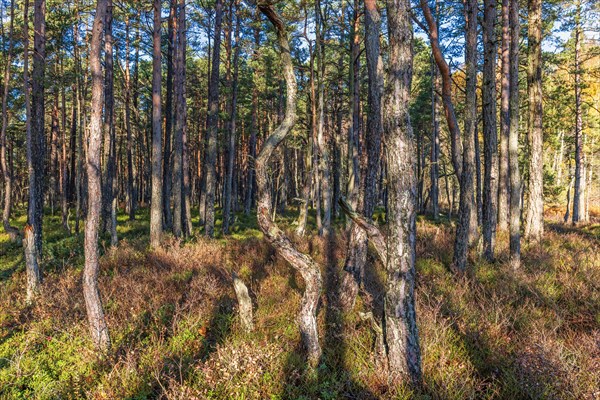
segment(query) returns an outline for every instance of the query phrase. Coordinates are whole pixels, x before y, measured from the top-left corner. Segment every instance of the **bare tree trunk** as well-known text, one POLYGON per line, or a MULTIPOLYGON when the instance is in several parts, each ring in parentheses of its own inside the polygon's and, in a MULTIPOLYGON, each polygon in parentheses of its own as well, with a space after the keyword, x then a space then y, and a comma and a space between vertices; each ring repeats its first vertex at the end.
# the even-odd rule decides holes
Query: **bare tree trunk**
POLYGON ((465 42, 466 84, 465 119, 465 125, 463 143, 462 172, 459 177, 460 190, 458 220, 454 248, 453 265, 459 272, 464 272, 468 264, 468 251, 472 242, 477 235, 477 215, 474 191, 474 181, 473 177, 475 156, 474 151, 474 139, 476 130, 477 120, 476 86, 477 82, 477 0, 467 0, 464 2, 466 23, 465 42))
POLYGON ((509 145, 510 119, 510 109, 509 105, 510 93, 510 82, 509 78, 510 72, 510 10, 510 0, 502 0, 502 36, 501 59, 502 63, 501 84, 500 138, 499 176, 498 193, 498 229, 504 231, 508 230, 509 222, 509 190, 510 186, 509 173, 509 145))
MULTIPOLYGON (((257 84, 253 83, 252 90, 251 127, 250 137, 248 147, 248 165, 247 186, 245 204, 244 210, 246 215, 249 215, 252 207, 254 194, 254 182, 255 178, 254 173, 254 164, 256 157, 256 146, 258 127, 258 88, 257 84)), ((257 24, 254 29, 254 52, 253 57, 257 59, 258 57, 258 51, 260 44, 260 36, 259 25, 257 24)), ((258 79, 258 74, 255 67, 252 73, 254 82, 258 79)), ((257 9, 255 19, 260 22, 260 12, 257 9)))
POLYGON ((582 38, 581 17, 581 1, 577 0, 576 5, 575 28, 575 61, 574 65, 575 69, 575 163, 573 204, 572 209, 572 223, 575 225, 581 221, 581 208, 582 188, 582 155, 583 151, 582 140, 582 132, 583 124, 582 120, 581 93, 581 42, 582 38))
MULTIPOLYGON (((44 95, 45 67, 45 19, 46 5, 45 0, 34 0, 34 45, 31 90, 31 137, 30 200, 28 216, 28 223, 33 226, 36 242, 36 249, 40 259, 42 252, 42 227, 45 175, 46 143, 44 129, 44 118, 45 114, 44 95)), ((27 90, 30 82, 26 82, 27 90)))
POLYGON ((529 20, 528 27, 528 70, 529 122, 528 131, 530 152, 529 163, 529 183, 528 212, 524 234, 526 238, 538 241, 543 237, 543 213, 544 209, 543 190, 543 164, 542 85, 542 51, 541 47, 542 31, 542 7, 541 0, 528 0, 528 16, 529 20))
POLYGON ((498 153, 496 87, 496 56, 497 52, 495 26, 497 17, 496 8, 497 4, 496 0, 484 0, 483 38, 484 44, 483 95, 483 125, 484 147, 484 183, 482 211, 483 239, 483 253, 485 258, 490 261, 494 259, 498 209, 497 205, 498 199, 498 153))
POLYGON ((239 314, 242 326, 245 332, 249 332, 254 329, 253 318, 253 313, 252 302, 248 292, 248 289, 244 282, 239 278, 235 272, 234 272, 232 277, 233 281, 234 288, 238 302, 239 314))
POLYGON ((387 277, 385 299, 385 337, 387 346, 389 367, 392 375, 407 375, 416 386, 422 381, 421 358, 414 300, 416 244, 416 179, 414 167, 415 152, 414 140, 409 111, 409 103, 412 74, 413 51, 412 46, 412 27, 410 17, 410 5, 408 0, 387 0, 387 7, 389 42, 389 65, 383 124, 386 145, 385 156, 387 169, 388 207, 387 219, 389 230, 386 242, 388 256, 386 265, 387 277))
MULTIPOLYGON (((381 17, 375 0, 365 0, 365 46, 367 63, 369 87, 368 98, 369 112, 367 120, 367 134, 366 141, 367 163, 362 186, 363 195, 363 213, 369 221, 372 216, 377 198, 377 176, 379 168, 381 143, 382 119, 381 97, 383 93, 383 63, 381 58, 379 41, 381 17)), ((364 270, 367 258, 367 236, 359 226, 353 226, 351 232, 344 269, 347 273, 343 278, 340 293, 342 306, 349 307, 353 305, 358 289, 357 285, 361 285, 365 274, 364 270)))
POLYGON ((440 152, 440 129, 438 115, 439 102, 437 93, 439 90, 439 73, 438 68, 433 59, 431 63, 432 79, 432 126, 431 149, 430 187, 431 211, 433 217, 436 222, 439 218, 439 174, 440 152))
POLYGON ((321 354, 321 350, 318 339, 316 314, 322 286, 322 280, 319 266, 308 256, 298 251, 286 235, 275 223, 272 219, 272 208, 271 193, 268 183, 268 163, 273 153, 291 130, 296 120, 296 101, 297 89, 286 29, 284 23, 272 5, 259 4, 259 9, 271 22, 276 30, 281 53, 283 72, 286 82, 286 107, 285 116, 282 122, 265 141, 256 161, 256 171, 259 197, 257 213, 259 225, 269 243, 276 249, 277 253, 290 263, 295 270, 302 275, 305 282, 305 287, 299 319, 300 331, 307 350, 310 364, 315 366, 321 354))
POLYGON ((162 148, 161 91, 161 0, 154 0, 153 58, 152 105, 152 188, 151 204, 150 225, 150 242, 152 247, 156 248, 160 246, 163 227, 163 193, 162 148))
POLYGON ((357 207, 359 202, 360 189, 360 167, 359 163, 360 157, 360 145, 359 147, 361 133, 360 114, 360 38, 359 34, 360 30, 360 19, 359 0, 354 0, 353 15, 350 38, 351 42, 350 76, 350 92, 352 96, 351 107, 352 126, 349 130, 348 141, 348 162, 351 166, 349 169, 348 185, 347 192, 350 203, 353 207, 357 207))
MULTIPOLYGON (((230 225, 232 218, 231 214, 233 209, 232 205, 234 200, 232 195, 233 189, 234 168, 236 151, 235 147, 237 132, 237 107, 238 89, 239 61, 240 49, 241 45, 240 40, 241 23, 240 19, 239 4, 237 0, 234 0, 235 4, 236 23, 235 34, 235 47, 233 61, 233 79, 231 84, 232 96, 229 113, 231 118, 229 126, 228 154, 225 188, 223 220, 223 233, 228 234, 230 225)), ((232 8, 230 19, 233 22, 233 6, 232 8)))
POLYGON ((510 51, 510 72, 509 76, 510 84, 509 93, 510 97, 509 102, 510 123, 509 142, 509 166, 510 188, 510 262, 513 269, 518 269, 520 266, 520 251, 521 181, 518 160, 519 128, 519 99, 518 76, 519 52, 519 38, 520 26, 518 12, 518 0, 511 0, 509 18, 511 34, 510 35, 511 40, 510 51))
POLYGON ((174 27, 176 23, 176 7, 175 0, 170 0, 170 10, 168 22, 168 36, 167 59, 166 93, 165 106, 165 134, 163 160, 163 197, 164 219, 164 224, 167 229, 173 228, 173 217, 171 207, 172 183, 172 169, 171 142, 173 122, 173 81, 175 44, 176 40, 174 27))
POLYGON ((330 180, 330 170, 329 151, 325 135, 324 96, 325 74, 325 39, 324 32, 326 28, 323 19, 320 0, 315 0, 316 29, 316 52, 318 75, 318 116, 317 143, 319 150, 319 170, 321 181, 321 191, 323 206, 323 234, 326 238, 330 235, 331 225, 332 201, 332 189, 330 180))
POLYGON ((137 206, 137 194, 135 193, 134 170, 133 158, 134 142, 131 125, 131 112, 130 108, 131 104, 131 82, 129 61, 130 49, 130 21, 127 16, 125 24, 126 28, 125 36, 126 41, 125 72, 124 76, 125 84, 125 124, 127 135, 127 193, 129 217, 130 220, 135 220, 135 214, 137 206))
POLYGON ((24 247, 24 256, 26 264, 27 285, 26 296, 26 303, 31 305, 39 289, 42 279, 39 267, 35 238, 35 234, 32 226, 28 224, 24 229, 24 239, 23 243, 24 247))
POLYGON ((100 59, 102 36, 104 22, 108 0, 97 0, 96 13, 92 29, 92 35, 90 51, 90 66, 92 74, 92 93, 88 151, 87 156, 88 192, 88 207, 85 230, 85 241, 84 245, 85 259, 83 278, 83 288, 91 334, 93 342, 100 351, 105 352, 110 348, 110 340, 103 309, 98 284, 99 263, 98 244, 98 235, 101 207, 101 156, 103 93, 103 85, 102 68, 100 59))
POLYGON ((442 91, 441 95, 445 116, 450 134, 451 142, 452 163, 457 176, 459 179, 462 174, 462 145, 460 141, 460 129, 457 120, 452 97, 452 83, 450 69, 443 55, 439 42, 439 33, 437 24, 433 16, 426 0, 420 0, 420 5, 424 15, 427 25, 427 32, 430 42, 434 59, 439 69, 442 80, 442 91))
POLYGON ((12 206, 12 200, 13 180, 12 171, 8 163, 7 152, 8 145, 7 138, 8 114, 7 107, 10 83, 10 75, 14 44, 13 36, 14 24, 14 0, 11 0, 9 36, 9 44, 4 72, 4 80, 2 102, 2 125, 0 133, 0 169, 2 170, 4 182, 4 202, 2 219, 5 232, 9 235, 11 241, 18 241, 19 233, 18 229, 10 225, 10 221, 12 206))
POLYGON ((216 170, 217 156, 217 135, 219 103, 219 72, 220 58, 221 30, 223 11, 223 0, 216 0, 215 9, 215 20, 214 41, 212 61, 212 68, 209 85, 208 116, 207 138, 208 142, 207 147, 207 153, 205 158, 206 192, 206 204, 205 235, 212 237, 214 233, 215 213, 215 198, 217 182, 216 170))

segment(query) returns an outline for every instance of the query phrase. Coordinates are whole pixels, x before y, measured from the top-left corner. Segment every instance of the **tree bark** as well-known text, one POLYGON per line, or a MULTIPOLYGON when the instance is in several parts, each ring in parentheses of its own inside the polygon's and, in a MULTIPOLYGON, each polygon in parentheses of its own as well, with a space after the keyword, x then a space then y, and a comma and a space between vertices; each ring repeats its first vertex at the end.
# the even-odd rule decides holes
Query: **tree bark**
MULTIPOLYGON (((255 178, 254 173, 254 164, 256 157, 256 146, 258 130, 258 87, 256 81, 258 78, 258 74, 255 67, 252 72, 253 77, 252 94, 251 117, 251 129, 248 147, 248 163, 247 186, 244 211, 246 215, 249 215, 253 204, 254 192, 254 182, 255 178)), ((255 18, 257 23, 254 29, 254 52, 253 57, 257 62, 260 43, 260 31, 258 22, 260 21, 260 12, 257 10, 255 18)))
POLYGON ((171 207, 172 183, 172 172, 171 142, 173 122, 173 80, 174 64, 173 60, 176 40, 175 36, 176 0, 170 0, 170 10, 168 22, 167 68, 166 85, 165 114, 165 132, 163 160, 163 194, 164 224, 167 229, 172 229, 173 225, 173 217, 171 207))
POLYGON ((126 40, 125 67, 125 72, 124 76, 125 84, 125 126, 127 134, 127 193, 129 217, 130 220, 135 220, 135 214, 137 206, 137 193, 135 192, 134 169, 133 159, 134 141, 131 124, 131 81, 129 61, 130 49, 130 21, 127 16, 125 24, 126 28, 125 38, 126 40))
POLYGON ((0 134, 0 169, 2 170, 4 182, 4 201, 2 219, 4 231, 9 235, 11 241, 17 241, 20 233, 16 227, 11 226, 10 221, 12 206, 13 174, 7 159, 8 145, 7 137, 8 117, 8 113, 7 106, 9 93, 11 69, 11 65, 12 61, 14 44, 13 36, 14 26, 14 0, 11 0, 10 11, 9 42, 4 73, 4 80, 2 102, 2 124, 0 134))
POLYGON ((110 347, 110 340, 98 286, 99 261, 98 246, 98 235, 101 207, 101 171, 100 160, 102 132, 103 88, 102 68, 100 58, 103 27, 107 6, 107 0, 98 0, 92 30, 92 37, 90 47, 90 66, 92 74, 92 89, 91 110, 89 132, 89 142, 87 156, 88 202, 88 208, 85 229, 85 238, 84 245, 85 261, 83 277, 83 288, 89 324, 93 342, 99 351, 106 352, 110 347))
MULTIPOLYGON (((238 92, 239 58, 241 45, 240 40, 241 23, 240 19, 239 4, 237 0, 234 0, 235 4, 236 23, 235 32, 235 47, 233 59, 233 77, 231 85, 232 96, 229 113, 231 119, 229 125, 229 132, 227 157, 227 165, 224 202, 223 221, 223 233, 228 235, 232 218, 233 203, 235 200, 233 197, 233 190, 234 167, 236 151, 235 147, 237 132, 237 108, 238 92)), ((233 10, 230 19, 233 22, 233 10)))
POLYGON ((38 260, 35 237, 32 225, 27 224, 24 229, 24 239, 23 243, 24 249, 24 255, 26 266, 27 283, 26 296, 26 304, 32 304, 39 289, 42 279, 39 267, 38 260))
POLYGON ((389 65, 383 124, 388 187, 388 209, 387 218, 389 230, 386 243, 388 257, 386 265, 387 277, 385 299, 385 337, 387 345, 389 366, 393 378, 406 374, 415 385, 420 385, 422 379, 420 350, 414 298, 416 245, 416 185, 414 140, 409 111, 409 103, 412 74, 413 51, 412 46, 412 27, 410 17, 410 5, 408 0, 387 0, 387 7, 389 42, 389 65))
POLYGON ((285 116, 282 122, 266 139, 256 161, 256 172, 258 188, 258 204, 257 215, 259 225, 269 243, 275 248, 278 254, 291 264, 294 269, 302 276, 305 282, 305 287, 299 319, 299 324, 302 337, 307 350, 310 364, 314 366, 318 362, 321 352, 318 337, 316 314, 322 286, 322 280, 319 266, 308 256, 298 251, 286 235, 276 224, 272 218, 272 210, 271 191, 268 184, 268 163, 273 153, 292 129, 296 120, 296 103, 297 89, 286 29, 283 21, 272 5, 259 3, 259 9, 271 22, 276 30, 281 53, 283 72, 286 82, 286 105, 285 116))
POLYGON ((502 36, 501 59, 502 63, 501 84, 500 138, 499 176, 498 193, 498 229, 504 231, 508 230, 509 222, 509 191, 510 187, 509 172, 509 145, 510 119, 510 109, 509 105, 510 93, 510 22, 510 0, 502 0, 502 36))
POLYGON ((572 209, 572 222, 574 226, 582 220, 581 209, 582 189, 582 158, 583 148, 582 141, 582 130, 583 126, 582 117, 581 84, 581 43, 582 39, 581 16, 581 1, 577 0, 576 4, 575 27, 575 58, 574 62, 575 74, 575 163, 573 204, 572 209))
POLYGON ((474 193, 474 142, 477 120, 476 88, 477 76, 477 0, 467 0, 464 3, 466 24, 465 41, 466 87, 465 116, 465 125, 463 141, 462 172, 459 177, 460 189, 458 221, 454 246, 453 266, 460 272, 464 272, 468 264, 468 251, 472 241, 477 235, 477 212, 474 193))
POLYGON ((510 239, 510 264, 514 270, 520 268, 520 252, 521 182, 518 159, 519 129, 519 96, 518 77, 519 55, 519 37, 520 27, 518 11, 518 0, 510 0, 510 11, 509 15, 510 31, 510 46, 509 103, 510 124, 509 139, 509 167, 510 189, 510 219, 509 223, 510 239))
POLYGON ((161 0, 154 0, 153 55, 152 106, 152 187, 150 221, 150 242, 152 247, 156 248, 160 246, 163 227, 163 197, 162 144, 161 98, 161 20, 161 0))
POLYGON ((102 193, 103 197, 103 209, 102 216, 105 230, 110 232, 111 238, 111 245, 116 246, 118 242, 116 227, 116 165, 117 161, 116 146, 116 137, 114 111, 114 62, 113 47, 114 41, 112 29, 113 17, 113 5, 112 0, 107 0, 107 6, 105 18, 105 55, 104 108, 104 133, 105 137, 104 144, 104 163, 105 174, 102 193))
MULTIPOLYGON (((381 155, 380 153, 381 145, 382 118, 381 97, 383 93, 383 64, 380 52, 380 31, 381 17, 375 0, 365 0, 365 47, 367 63, 369 88, 368 95, 368 105, 370 111, 367 118, 366 147, 367 157, 367 163, 362 183, 363 209, 362 211, 367 219, 371 219, 377 198, 377 177, 381 155)), ((343 276, 341 288, 341 304, 347 308, 353 305, 358 290, 358 286, 362 284, 367 256, 367 237, 363 229, 357 226, 352 226, 344 269, 348 273, 343 276)))
POLYGON ((529 0, 528 5, 528 73, 527 78, 529 103, 529 119, 528 134, 530 151, 529 164, 529 185, 528 212, 524 234, 526 238, 537 241, 541 240, 543 233, 543 213, 544 209, 543 190, 543 164, 542 85, 542 51, 541 47, 542 33, 542 9, 541 0, 529 0))
POLYGON ((482 98, 484 149, 484 180, 482 214, 483 236, 483 255, 489 261, 494 259, 498 209, 497 205, 498 199, 498 153, 496 87, 496 55, 497 51, 495 27, 497 0, 484 0, 483 38, 484 50, 484 57, 482 98))
MULTIPOLYGON (((42 257, 42 227, 45 180, 45 174, 46 144, 44 128, 45 111, 44 100, 45 62, 45 21, 46 5, 45 0, 34 0, 34 45, 31 90, 31 139, 30 200, 28 216, 28 223, 33 226, 36 242, 36 249, 38 253, 38 259, 42 257)), ((27 90, 30 82, 26 82, 27 90)))
POLYGON ((212 68, 209 85, 208 107, 207 140, 207 153, 205 159, 206 188, 205 235, 211 237, 214 235, 215 211, 215 200, 217 181, 216 171, 217 155, 217 137, 219 102, 219 70, 220 60, 221 30, 223 11, 223 0, 216 0, 215 9, 215 18, 214 41, 212 60, 212 68))

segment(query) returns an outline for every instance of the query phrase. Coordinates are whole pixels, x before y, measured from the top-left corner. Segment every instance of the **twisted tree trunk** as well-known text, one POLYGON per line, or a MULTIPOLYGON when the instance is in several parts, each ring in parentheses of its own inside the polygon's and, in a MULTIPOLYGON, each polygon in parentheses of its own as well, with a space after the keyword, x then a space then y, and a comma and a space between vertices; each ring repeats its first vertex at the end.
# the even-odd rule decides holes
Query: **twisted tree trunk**
POLYGON ((271 192, 268 182, 268 164, 273 153, 283 141, 294 126, 296 119, 296 103, 297 89, 285 24, 272 5, 266 4, 259 4, 259 9, 271 22, 276 30, 281 53, 281 57, 286 86, 286 104, 285 117, 281 123, 266 139, 256 161, 256 173, 258 192, 257 216, 259 225, 269 243, 275 248, 278 254, 291 264, 294 269, 303 277, 306 286, 299 315, 299 324, 302 337, 307 350, 310 363, 314 365, 319 359, 321 352, 318 337, 316 314, 322 286, 322 279, 319 266, 308 256, 298 251, 287 236, 276 224, 272 218, 272 207, 271 192))

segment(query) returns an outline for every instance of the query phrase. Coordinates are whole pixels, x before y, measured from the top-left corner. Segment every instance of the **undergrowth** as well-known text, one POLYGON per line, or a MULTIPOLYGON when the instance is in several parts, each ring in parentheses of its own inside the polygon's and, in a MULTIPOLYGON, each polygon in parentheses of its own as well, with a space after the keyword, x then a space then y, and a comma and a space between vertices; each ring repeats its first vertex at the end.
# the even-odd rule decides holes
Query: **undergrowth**
MULTIPOLYGON (((93 352, 89 338, 81 286, 83 250, 81 233, 69 235, 61 228, 59 217, 45 216, 44 279, 42 292, 33 306, 24 304, 25 277, 21 247, 0 232, 0 399, 136 399, 157 398, 180 399, 411 399, 510 399, 527 398, 594 399, 600 395, 600 257, 600 224, 574 228, 550 221, 542 243, 523 243, 523 269, 515 272, 507 268, 507 235, 498 235, 498 259, 492 264, 474 256, 469 273, 459 278, 449 269, 454 229, 449 221, 436 224, 422 217, 418 220, 417 312, 423 358, 424 387, 389 386, 384 369, 375 356, 375 336, 369 324, 358 319, 358 311, 371 309, 380 314, 384 268, 370 256, 366 284, 354 310, 342 314, 335 306, 337 284, 347 246, 341 220, 330 252, 316 235, 295 239, 302 251, 309 252, 323 267, 325 285, 318 318, 323 355, 316 369, 307 368, 295 319, 302 292, 303 281, 263 240, 254 218, 238 214, 230 236, 207 240, 199 234, 183 242, 168 237, 162 250, 148 252, 147 211, 141 211, 135 222, 119 215, 119 248, 110 249, 108 237, 102 240, 100 286, 113 344, 111 352, 102 358, 93 352), (244 334, 236 315, 236 302, 230 275, 234 270, 248 283, 255 308, 255 331, 244 334)), ((295 213, 280 217, 279 222, 292 234, 295 213)), ((12 222, 23 226, 24 216, 12 222)))

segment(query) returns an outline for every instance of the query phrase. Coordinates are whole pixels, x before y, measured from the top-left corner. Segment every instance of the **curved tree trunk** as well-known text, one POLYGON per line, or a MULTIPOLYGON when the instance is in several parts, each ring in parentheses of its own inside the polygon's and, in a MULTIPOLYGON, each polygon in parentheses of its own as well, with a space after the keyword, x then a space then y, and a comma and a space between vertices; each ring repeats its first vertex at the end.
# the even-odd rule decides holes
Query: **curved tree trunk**
POLYGON ((294 269, 303 277, 306 285, 299 317, 299 324, 301 333, 311 364, 316 364, 321 353, 318 337, 316 314, 322 286, 322 279, 319 266, 308 256, 298 251, 287 236, 276 224, 272 218, 272 207, 271 192, 268 182, 268 164, 273 153, 286 137, 296 122, 296 101, 297 89, 286 29, 283 21, 271 5, 259 4, 259 9, 271 22, 276 30, 281 53, 283 72, 286 82, 286 106, 285 117, 279 126, 266 139, 256 161, 256 172, 258 191, 257 217, 259 225, 269 243, 275 248, 278 254, 291 264, 294 269))
POLYGON ((542 54, 541 43, 542 17, 541 0, 529 0, 528 25, 528 73, 527 77, 529 102, 529 122, 528 131, 530 152, 529 167, 529 183, 528 212, 524 234, 526 238, 539 241, 543 234, 543 168, 542 95, 542 54))
POLYGON ((96 347, 101 351, 107 351, 110 347, 110 340, 102 306, 98 283, 99 262, 98 245, 98 236, 101 208, 101 176, 100 155, 102 135, 103 85, 102 69, 100 58, 103 26, 107 7, 107 0, 98 0, 92 31, 92 37, 90 47, 90 66, 92 74, 92 94, 89 133, 89 142, 87 156, 88 202, 88 208, 85 229, 85 240, 84 244, 85 262, 83 277, 83 288, 88 318, 92 339, 96 347))

